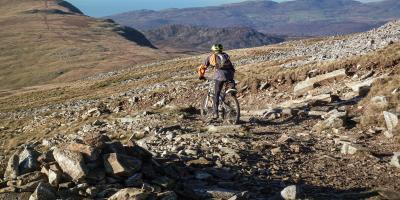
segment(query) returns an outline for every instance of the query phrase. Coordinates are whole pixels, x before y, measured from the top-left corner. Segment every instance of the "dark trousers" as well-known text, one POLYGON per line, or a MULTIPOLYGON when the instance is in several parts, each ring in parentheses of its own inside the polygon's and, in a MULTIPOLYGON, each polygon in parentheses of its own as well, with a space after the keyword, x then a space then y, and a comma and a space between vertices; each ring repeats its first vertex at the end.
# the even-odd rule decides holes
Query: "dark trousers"
POLYGON ((228 87, 233 89, 237 86, 236 85, 234 80, 223 81, 215 80, 215 86, 214 93, 215 91, 214 99, 214 103, 213 108, 214 114, 218 114, 218 107, 220 102, 220 98, 221 92, 225 84, 226 83, 228 87))
POLYGON ((214 114, 218 115, 218 107, 220 102, 220 98, 219 98, 221 93, 222 87, 223 89, 224 83, 227 81, 221 81, 215 80, 215 86, 214 93, 215 91, 214 98, 214 107, 213 105, 214 114))

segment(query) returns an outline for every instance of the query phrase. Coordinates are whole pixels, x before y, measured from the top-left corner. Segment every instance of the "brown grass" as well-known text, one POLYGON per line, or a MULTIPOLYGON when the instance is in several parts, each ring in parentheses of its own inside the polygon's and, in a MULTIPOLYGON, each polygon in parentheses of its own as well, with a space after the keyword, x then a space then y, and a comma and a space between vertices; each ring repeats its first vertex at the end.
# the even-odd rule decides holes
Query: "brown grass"
MULTIPOLYGON (((24 11, 35 9, 44 9, 43 1, 26 0, 16 1, 0 0, 0 40, 0 90, 7 89, 14 89, 41 84, 67 82, 79 79, 102 72, 110 71, 142 63, 165 59, 167 55, 157 50, 146 47, 142 47, 133 42, 127 40, 112 30, 111 23, 81 15, 48 14, 40 13, 24 13, 24 11)), ((66 10, 50 2, 51 9, 66 10)))
MULTIPOLYGON (((364 108, 362 113, 361 124, 362 126, 367 127, 375 126, 386 127, 385 121, 383 115, 383 111, 400 112, 400 93, 398 92, 393 94, 393 91, 400 88, 400 64, 394 66, 394 70, 389 77, 376 81, 373 85, 367 97, 362 101, 358 104, 364 108), (373 103, 371 99, 377 96, 385 96, 389 103, 385 106, 381 106, 373 103)), ((396 134, 400 134, 400 128, 397 128, 396 134)))
POLYGON ((356 73, 367 70, 375 70, 384 71, 390 68, 392 68, 400 62, 400 44, 397 43, 378 51, 361 56, 357 56, 337 61, 330 61, 319 63, 314 63, 304 66, 296 68, 282 68, 278 65, 292 61, 304 59, 302 58, 293 58, 286 60, 267 62, 246 66, 240 69, 238 76, 243 80, 241 84, 244 85, 256 85, 252 82, 267 82, 276 87, 283 85, 290 86, 295 83, 307 79, 307 73, 312 70, 316 70, 315 75, 324 74, 339 69, 345 69, 350 73, 356 73), (358 69, 355 67, 360 66, 358 69))

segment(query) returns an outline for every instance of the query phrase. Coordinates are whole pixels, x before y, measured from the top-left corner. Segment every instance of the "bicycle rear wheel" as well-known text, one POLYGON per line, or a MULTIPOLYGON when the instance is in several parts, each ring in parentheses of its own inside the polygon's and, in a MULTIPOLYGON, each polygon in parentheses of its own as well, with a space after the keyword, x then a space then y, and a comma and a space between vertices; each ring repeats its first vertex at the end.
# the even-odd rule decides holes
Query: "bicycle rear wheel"
POLYGON ((235 95, 230 93, 227 93, 225 97, 223 103, 223 116, 224 120, 231 124, 238 124, 240 120, 240 106, 238 101, 235 95))

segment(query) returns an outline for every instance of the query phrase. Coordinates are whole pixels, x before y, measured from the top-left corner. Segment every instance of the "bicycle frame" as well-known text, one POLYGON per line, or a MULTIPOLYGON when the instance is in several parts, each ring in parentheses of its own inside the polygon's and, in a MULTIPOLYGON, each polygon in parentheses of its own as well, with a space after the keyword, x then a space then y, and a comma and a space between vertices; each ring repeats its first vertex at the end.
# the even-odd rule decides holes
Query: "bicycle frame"
MULTIPOLYGON (((228 90, 226 84, 229 84, 227 83, 223 83, 225 84, 222 90, 219 99, 220 97, 220 106, 223 102, 224 104, 224 99, 227 94, 233 94, 233 95, 237 93, 237 90, 233 88, 229 88, 228 90)), ((209 84, 208 88, 208 92, 206 102, 210 101, 209 100, 210 97, 212 101, 213 102, 214 102, 214 98, 215 94, 214 95, 215 90, 214 85, 214 80, 209 78, 206 78, 209 84)))

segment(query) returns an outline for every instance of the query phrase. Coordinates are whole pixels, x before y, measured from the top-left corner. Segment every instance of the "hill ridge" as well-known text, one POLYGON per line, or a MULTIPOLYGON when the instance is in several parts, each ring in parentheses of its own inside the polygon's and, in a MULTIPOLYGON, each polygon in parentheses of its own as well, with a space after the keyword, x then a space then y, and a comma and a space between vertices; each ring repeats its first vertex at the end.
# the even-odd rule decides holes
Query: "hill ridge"
POLYGON ((144 32, 148 39, 157 46, 168 48, 180 49, 188 51, 208 51, 211 45, 216 43, 220 43, 224 45, 225 49, 233 49, 253 47, 283 42, 285 38, 281 36, 276 36, 264 34, 250 28, 244 27, 214 28, 196 26, 190 25, 191 26, 185 25, 172 24, 163 26, 157 29, 144 32))
POLYGON ((0 37, 2 41, 0 45, 0 90, 14 89, 58 82, 61 83, 80 79, 98 73, 126 67, 134 64, 166 58, 166 54, 156 49, 142 33, 133 28, 122 26, 110 20, 97 19, 86 16, 77 8, 68 2, 52 0, 45 4, 46 1, 27 0, 17 1, 4 1, 0 1, 0 37))

